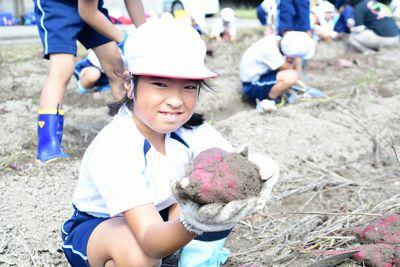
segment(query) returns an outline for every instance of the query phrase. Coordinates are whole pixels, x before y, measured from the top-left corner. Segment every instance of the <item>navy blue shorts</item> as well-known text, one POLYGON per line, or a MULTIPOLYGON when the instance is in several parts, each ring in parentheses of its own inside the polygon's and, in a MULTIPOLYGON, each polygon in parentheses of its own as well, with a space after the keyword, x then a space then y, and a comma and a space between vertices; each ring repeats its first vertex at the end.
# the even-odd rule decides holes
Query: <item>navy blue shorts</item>
MULTIPOLYGON (((47 60, 50 54, 60 53, 65 54, 71 54, 76 55, 77 49, 76 41, 78 40, 88 49, 110 42, 111 40, 105 37, 86 24, 79 15, 78 10, 77 0, 34 0, 35 7, 34 10, 37 22, 37 24, 44 51, 44 56, 47 60)), ((98 10, 104 14, 109 20, 108 11, 103 6, 103 0, 98 0, 98 10)))
POLYGON ((95 217, 83 212, 79 212, 76 208, 71 218, 63 224, 61 230, 63 243, 62 248, 67 259, 71 266, 89 266, 86 249, 89 238, 94 229, 102 222, 110 218, 99 218, 95 217))
MULTIPOLYGON (((97 68, 86 58, 76 63, 74 71, 74 75, 77 80, 79 81, 80 77, 80 73, 82 70, 83 69, 87 67, 93 67, 97 68)), ((108 85, 109 83, 108 77, 106 76, 104 72, 101 72, 100 78, 95 82, 94 86, 101 86, 108 85)))
MULTIPOLYGON (((61 230, 63 245, 62 243, 62 248, 67 259, 71 266, 75 266, 79 267, 84 266, 90 266, 87 257, 87 246, 90 236, 95 228, 101 223, 106 220, 111 218, 99 218, 80 211, 75 208, 74 213, 70 219, 65 222, 62 226, 61 230)), ((168 220, 169 207, 159 212, 164 221, 168 220)))
MULTIPOLYGON (((111 218, 99 218, 80 211, 75 208, 74 215, 62 225, 61 231, 63 244, 62 243, 62 248, 67 259, 71 266, 75 267, 90 266, 87 257, 87 245, 91 234, 98 225, 104 221, 111 218)), ((216 232, 206 232, 196 237, 195 240, 206 241, 212 241, 219 240, 228 236, 232 229, 228 230, 216 232)), ((164 221, 168 221, 169 207, 160 211, 159 212, 163 220, 164 221)), ((171 256, 166 256, 163 261, 169 258, 171 256)))
POLYGON ((268 95, 271 90, 271 89, 276 83, 276 81, 277 71, 273 71, 265 74, 260 77, 260 79, 256 82, 243 82, 243 87, 242 89, 247 99, 250 103, 254 104, 256 103, 256 99, 262 100, 267 99, 269 99, 268 95))
POLYGON ((277 26, 279 35, 283 35, 284 32, 289 31, 303 31, 305 32, 311 29, 310 24, 310 0, 280 0, 278 7, 278 24, 277 26))

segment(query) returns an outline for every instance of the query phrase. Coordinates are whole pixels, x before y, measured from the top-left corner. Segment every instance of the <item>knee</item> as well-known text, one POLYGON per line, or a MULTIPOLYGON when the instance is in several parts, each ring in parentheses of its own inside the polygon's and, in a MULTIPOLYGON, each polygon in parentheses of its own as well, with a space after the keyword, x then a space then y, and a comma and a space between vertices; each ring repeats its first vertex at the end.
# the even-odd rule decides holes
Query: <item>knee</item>
POLYGON ((94 83, 99 79, 101 74, 99 70, 98 69, 93 67, 88 67, 90 68, 85 68, 81 71, 80 76, 80 80, 85 82, 88 83, 94 83))
POLYGON ((279 72, 278 75, 278 81, 282 82, 290 86, 294 84, 299 80, 299 76, 297 72, 298 71, 292 70, 284 70, 286 71, 279 72))
MULTIPOLYGON (((115 259, 120 259, 115 261, 117 262, 115 263, 125 263, 121 265, 128 266, 140 266, 159 267, 161 264, 161 259, 156 259, 148 255, 140 248, 137 250, 132 251, 131 247, 126 249, 122 249, 115 254, 115 259)), ((118 264, 116 265, 120 265, 122 264, 118 264)))
POLYGON ((129 257, 129 259, 126 259, 126 263, 125 266, 142 266, 157 267, 161 266, 161 262, 163 262, 159 259, 154 259, 144 255, 140 257, 129 257))

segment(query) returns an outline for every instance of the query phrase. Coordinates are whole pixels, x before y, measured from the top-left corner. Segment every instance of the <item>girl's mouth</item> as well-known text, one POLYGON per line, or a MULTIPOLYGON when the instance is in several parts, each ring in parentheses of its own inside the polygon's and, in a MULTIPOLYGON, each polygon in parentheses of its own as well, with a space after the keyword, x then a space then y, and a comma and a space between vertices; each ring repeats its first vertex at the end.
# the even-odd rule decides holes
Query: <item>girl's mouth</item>
POLYGON ((182 112, 161 112, 163 111, 159 112, 162 114, 167 121, 172 122, 176 121, 180 114, 181 116, 182 112))

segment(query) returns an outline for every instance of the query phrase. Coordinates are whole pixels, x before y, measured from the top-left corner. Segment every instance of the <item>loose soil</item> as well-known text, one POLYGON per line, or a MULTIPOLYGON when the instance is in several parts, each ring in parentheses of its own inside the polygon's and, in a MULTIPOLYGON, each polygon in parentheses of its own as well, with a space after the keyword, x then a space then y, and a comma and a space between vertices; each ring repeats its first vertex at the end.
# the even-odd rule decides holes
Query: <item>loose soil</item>
MULTIPOLYGON (((207 58, 207 64, 220 75, 212 84, 215 92, 202 92, 197 111, 205 113, 209 122, 237 147, 248 145, 251 151, 267 154, 280 163, 281 177, 264 212, 256 214, 235 227, 226 245, 233 253, 225 266, 305 266, 317 257, 310 251, 350 247, 355 241, 344 229, 359 225, 381 214, 398 210, 400 201, 400 166, 395 153, 400 154, 400 110, 399 47, 385 50, 370 56, 346 54, 342 43, 319 44, 316 56, 307 63, 305 82, 311 86, 319 88, 329 95, 328 99, 308 101, 280 108, 275 113, 262 113, 242 101, 241 86, 238 76, 240 57, 247 47, 262 36, 262 29, 241 30, 237 43, 212 43, 215 57, 207 58)), ((70 159, 43 165, 35 163, 36 145, 36 120, 40 91, 46 79, 49 62, 42 59, 40 42, 0 45, 0 217, 0 266, 68 266, 61 249, 60 225, 72 214, 71 198, 74 190, 83 153, 100 129, 110 121, 105 104, 112 99, 109 93, 80 95, 75 92, 76 81, 71 79, 65 97, 65 127, 63 141, 64 150, 71 155, 70 159)), ((86 52, 80 47, 78 56, 82 57, 86 52)), ((355 266, 350 261, 342 266, 355 266)))

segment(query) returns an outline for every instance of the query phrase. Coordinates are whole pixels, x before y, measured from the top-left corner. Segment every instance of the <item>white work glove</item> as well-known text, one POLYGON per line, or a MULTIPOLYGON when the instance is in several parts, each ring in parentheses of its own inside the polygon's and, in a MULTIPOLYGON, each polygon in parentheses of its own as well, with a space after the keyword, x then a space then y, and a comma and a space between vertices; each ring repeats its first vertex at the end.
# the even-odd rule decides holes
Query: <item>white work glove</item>
POLYGON ((235 200, 225 204, 219 203, 206 204, 201 206, 199 204, 187 199, 182 199, 176 192, 174 195, 180 206, 181 215, 180 220, 184 227, 189 231, 197 234, 201 234, 204 232, 213 232, 227 230, 231 229, 238 223, 246 217, 250 215, 257 210, 262 210, 265 206, 266 202, 269 198, 273 187, 277 181, 279 174, 279 167, 277 163, 269 157, 259 154, 249 154, 249 160, 259 167, 261 179, 263 180, 263 185, 258 197, 254 197, 243 200, 235 200))

